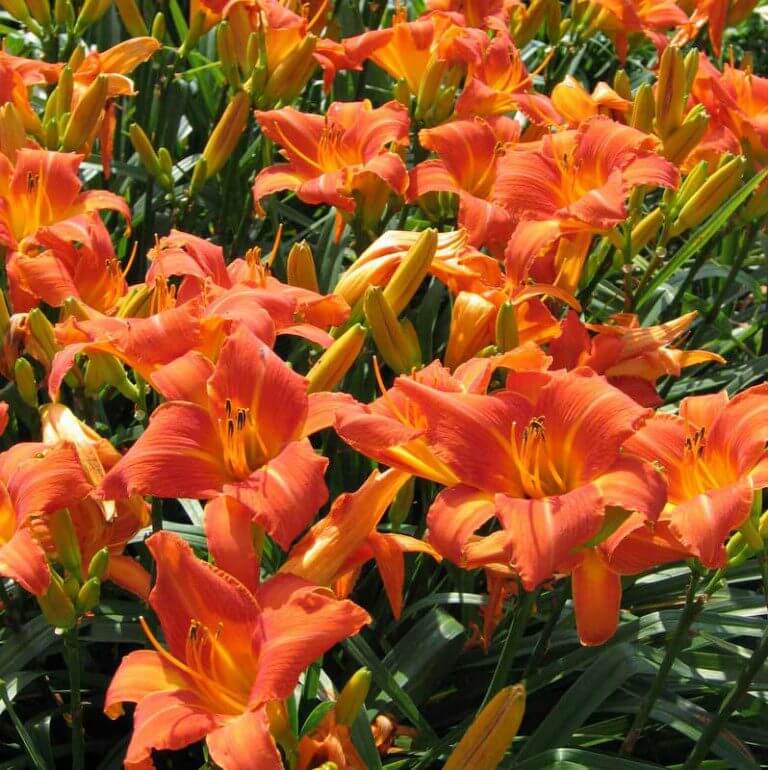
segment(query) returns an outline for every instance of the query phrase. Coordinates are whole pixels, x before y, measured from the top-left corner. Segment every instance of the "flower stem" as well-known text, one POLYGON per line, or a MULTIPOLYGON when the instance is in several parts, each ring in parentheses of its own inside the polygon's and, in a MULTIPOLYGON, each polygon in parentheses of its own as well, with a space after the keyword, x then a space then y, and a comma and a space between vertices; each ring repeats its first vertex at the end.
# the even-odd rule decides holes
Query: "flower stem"
POLYGON ((76 627, 65 632, 64 636, 65 654, 70 680, 70 711, 72 738, 72 770, 84 770, 84 759, 85 749, 83 727, 81 693, 81 667, 80 644, 78 632, 76 627))
POLYGON ((507 684, 509 673, 516 654, 517 649, 522 638, 539 591, 526 592, 521 589, 514 614, 495 670, 480 708, 481 709, 507 684))
POLYGON ((693 770, 699 767, 706 757, 712 744, 750 686, 754 678, 760 671, 768 657, 768 629, 766 629, 757 648, 742 671, 737 681, 730 690, 715 715, 707 724, 687 760, 683 766, 683 770, 693 770))
POLYGON ((703 598, 696 598, 696 591, 702 575, 697 571, 692 571, 686 595, 685 605, 674 632, 668 642, 666 652, 654 679, 651 687, 642 701, 629 732, 626 736, 620 750, 620 754, 631 754, 639 738, 655 704, 664 688, 667 678, 677 656, 685 647, 689 629, 703 607, 703 598))

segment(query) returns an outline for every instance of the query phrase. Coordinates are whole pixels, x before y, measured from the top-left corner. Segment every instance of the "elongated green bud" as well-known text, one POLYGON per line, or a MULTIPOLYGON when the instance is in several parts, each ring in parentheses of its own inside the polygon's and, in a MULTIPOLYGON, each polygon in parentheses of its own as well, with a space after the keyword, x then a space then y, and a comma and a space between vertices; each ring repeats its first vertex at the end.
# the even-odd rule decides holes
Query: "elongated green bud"
POLYGON ((236 94, 228 105, 211 135, 203 151, 202 156, 206 163, 206 172, 208 179, 218 172, 233 152, 247 124, 250 111, 250 103, 249 96, 243 90, 236 94))
POLYGON ((62 509, 48 517, 48 525, 51 536, 56 549, 56 559, 71 574, 75 576, 78 580, 82 580, 82 562, 80 549, 76 531, 70 514, 67 509, 62 509))
POLYGON ((279 101, 286 104, 291 103, 301 93, 317 64, 312 54, 316 48, 317 40, 316 35, 308 34, 293 50, 285 60, 281 62, 269 76, 264 87, 263 98, 264 105, 273 105, 279 101))
POLYGON ((363 308, 366 321, 378 349, 381 355, 389 367, 398 374, 409 373, 414 366, 420 363, 420 351, 412 349, 411 342, 408 338, 390 305, 386 300, 384 293, 380 287, 371 286, 367 289, 363 302, 363 308))
POLYGON ((14 362, 14 379, 18 393, 24 402, 34 409, 38 408, 38 390, 36 378, 32 367, 30 363, 26 358, 20 357, 14 362))
POLYGON ((709 124, 709 117, 703 105, 697 104, 689 113, 681 126, 667 135, 663 140, 663 149, 665 157, 674 163, 679 165, 699 143, 704 135, 709 124))
POLYGON ((495 341, 498 352, 503 353, 516 348, 519 344, 519 337, 516 318, 515 307, 511 302, 507 301, 502 304, 497 313, 495 327, 495 341))
POLYGON ((664 218, 663 209, 656 207, 633 227, 631 234, 631 251, 633 255, 636 254, 650 242, 660 231, 664 218))
POLYGON ((35 308, 28 313, 28 325, 32 336, 46 359, 45 363, 49 365, 53 358, 57 350, 57 345, 55 341, 54 329, 51 323, 39 308, 35 308))
POLYGON ((52 570, 49 588, 45 594, 37 597, 38 603, 48 623, 54 627, 68 629, 74 625, 76 618, 76 612, 72 601, 64 589, 63 581, 57 573, 52 570))
POLYGON ((363 347, 368 333, 366 327, 361 324, 356 324, 352 326, 327 349, 307 374, 308 386, 308 393, 334 390, 355 362, 363 347))
POLYGON ((148 35, 147 27, 141 12, 136 4, 135 0, 115 0, 115 4, 119 15, 131 37, 143 37, 148 35))
POLYGON ((338 723, 348 725, 352 724, 363 706, 369 691, 372 680, 372 673, 366 668, 361 668, 351 677, 339 695, 335 707, 336 719, 338 723))
POLYGON ((131 143, 139 158, 149 174, 157 178, 161 173, 160 163, 156 152, 149 138, 140 125, 136 123, 132 123, 129 128, 129 136, 131 143))
POLYGON ((408 304, 426 276, 436 253, 438 240, 436 230, 431 228, 422 232, 419 237, 409 249, 384 290, 384 296, 395 314, 399 315, 408 304))
POLYGON ((289 285, 306 289, 311 291, 318 292, 319 288, 314 259, 311 248, 305 240, 293 244, 287 258, 287 281, 289 285))
POLYGON ((105 547, 95 553, 89 563, 87 572, 88 578, 96 578, 100 580, 103 580, 107 570, 109 562, 109 550, 105 547))
POLYGON ((79 150, 88 144, 95 134, 99 126, 99 119, 104 108, 108 93, 108 77, 100 74, 89 87, 74 109, 69 119, 62 141, 62 148, 66 153, 79 150))
POLYGON ((84 583, 77 596, 76 605, 77 610, 81 613, 89 612, 97 606, 100 598, 101 582, 98 578, 91 578, 84 583))
POLYGON ((680 49, 670 44, 665 48, 660 61, 656 92, 655 127, 657 135, 664 139, 682 125, 685 105, 686 83, 686 76, 684 60, 680 49))
POLYGON ((654 112, 655 112, 653 92, 650 84, 643 84, 636 90, 629 122, 630 126, 646 133, 651 133, 653 126, 654 112))
POLYGON ((166 34, 166 23, 164 14, 161 12, 157 12, 153 20, 150 33, 153 38, 162 43, 166 34))
POLYGON ((77 19, 74 30, 74 34, 79 37, 86 29, 98 21, 109 9, 111 5, 111 0, 85 0, 77 19))

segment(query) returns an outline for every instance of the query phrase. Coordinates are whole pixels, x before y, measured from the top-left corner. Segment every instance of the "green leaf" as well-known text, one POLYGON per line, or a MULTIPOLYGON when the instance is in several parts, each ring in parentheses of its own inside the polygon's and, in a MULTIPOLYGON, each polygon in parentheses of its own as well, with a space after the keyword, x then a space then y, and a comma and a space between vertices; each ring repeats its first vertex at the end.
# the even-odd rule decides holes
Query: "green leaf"
POLYGON ((515 770, 663 770, 661 765, 653 764, 619 757, 614 754, 604 754, 578 749, 570 749, 566 748, 548 751, 528 760, 514 765, 515 770))

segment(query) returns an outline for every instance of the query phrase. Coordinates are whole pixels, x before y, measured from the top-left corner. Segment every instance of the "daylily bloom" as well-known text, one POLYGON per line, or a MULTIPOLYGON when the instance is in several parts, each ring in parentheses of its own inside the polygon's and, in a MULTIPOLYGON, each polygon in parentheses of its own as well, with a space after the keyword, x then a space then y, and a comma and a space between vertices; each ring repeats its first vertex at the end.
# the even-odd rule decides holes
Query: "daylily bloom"
POLYGON ((299 743, 296 770, 315 770, 323 766, 327 762, 332 762, 338 770, 366 770, 366 765, 358 753, 352 741, 349 726, 339 723, 336 717, 336 712, 332 709, 311 733, 303 735, 299 743))
POLYGON ((634 35, 649 38, 660 52, 667 44, 668 40, 666 33, 671 29, 677 28, 688 23, 688 18, 684 10, 673 0, 590 0, 596 5, 600 7, 601 11, 591 25, 591 28, 603 31, 614 43, 618 57, 623 63, 628 53, 630 37, 634 35))
POLYGON ((309 530, 307 534, 291 549, 288 559, 280 568, 280 572, 293 574, 318 585, 333 586, 339 596, 346 596, 353 586, 356 575, 362 565, 372 558, 376 561, 395 619, 399 618, 402 608, 402 597, 404 582, 404 568, 403 557, 405 552, 424 552, 439 560, 440 556, 429 544, 415 538, 397 533, 379 533, 376 528, 386 510, 409 477, 408 473, 392 469, 382 474, 375 470, 355 493, 340 495, 334 502, 329 513, 309 530))
MULTIPOLYGON (((443 93, 453 99, 453 87, 458 85, 467 57, 472 58, 479 42, 484 36, 483 31, 470 29, 456 24, 449 14, 434 12, 409 23, 406 9, 401 6, 396 9, 390 27, 368 31, 358 36, 344 40, 344 44, 351 58, 356 61, 371 60, 397 81, 406 84, 409 94, 417 97, 417 107, 422 113, 435 106, 441 94, 440 85, 445 79, 446 89, 443 93)), ((450 112, 450 106, 441 112, 450 112)))
POLYGON ((492 39, 484 37, 478 51, 467 59, 468 69, 465 85, 456 105, 456 112, 459 117, 469 118, 479 115, 492 116, 521 110, 533 122, 541 124, 555 124, 561 122, 557 113, 552 106, 549 97, 533 92, 533 80, 523 62, 519 52, 507 30, 495 24, 496 34, 492 39))
POLYGON ((154 650, 139 650, 124 657, 105 696, 105 711, 112 719, 122 714, 122 702, 136 702, 133 733, 125 761, 126 769, 151 767, 152 750, 177 750, 205 738, 211 759, 224 770, 252 770, 255 760, 263 770, 282 770, 283 765, 270 729, 270 711, 291 695, 303 670, 338 642, 357 633, 371 618, 355 604, 335 599, 329 592, 288 575, 275 576, 253 592, 233 577, 196 558, 191 548, 180 538, 161 531, 146 541, 158 565, 158 577, 149 602, 159 617, 167 650, 144 625, 154 650))
POLYGON ((377 224, 392 193, 404 197, 408 183, 408 176, 403 160, 392 148, 408 145, 409 118, 407 109, 395 101, 374 109, 369 101, 331 104, 325 116, 302 113, 290 108, 265 112, 257 111, 256 116, 265 136, 283 147, 282 153, 288 160, 288 164, 277 164, 262 170, 254 181, 253 193, 257 211, 263 214, 260 203, 263 197, 284 190, 293 190, 301 200, 311 204, 325 203, 336 207, 340 215, 352 215, 358 207, 366 227, 372 228, 377 224))
MULTIPOLYGON (((98 126, 91 134, 99 136, 102 165, 105 178, 109 178, 111 171, 112 150, 117 119, 113 99, 122 96, 132 96, 136 94, 132 80, 127 77, 136 67, 150 59, 162 46, 154 37, 144 36, 129 39, 101 52, 93 51, 88 54, 73 74, 72 104, 70 112, 74 115, 77 106, 92 83, 100 76, 106 77, 106 102, 96 122, 98 126)), ((89 146, 76 148, 87 155, 89 146)))
MULTIPOLYGON (((429 268, 431 273, 454 293, 462 290, 479 291, 488 286, 500 285, 503 279, 498 261, 474 249, 467 244, 467 232, 463 229, 437 234, 437 250, 429 268)), ((368 286, 385 286, 397 269, 408 251, 421 234, 415 231, 387 230, 362 253, 339 278, 334 293, 343 297, 352 307, 361 299, 368 286)))
POLYGON ((532 272, 533 277, 556 285, 572 293, 577 287, 592 234, 607 232, 627 219, 626 197, 635 186, 644 185, 675 188, 680 180, 677 168, 654 151, 658 140, 644 133, 598 116, 586 122, 578 129, 544 136, 539 147, 533 151, 522 144, 515 147, 500 160, 495 189, 495 201, 504 206, 519 221, 506 249, 507 273, 514 276, 527 276, 536 258, 557 246, 565 247, 561 253, 555 252, 553 263, 544 273, 532 272))
POLYGON ((238 258, 226 265, 221 247, 190 234, 173 230, 169 235, 161 238, 148 254, 152 264, 147 273, 147 282, 151 283, 158 275, 183 278, 177 296, 179 301, 184 302, 201 297, 211 304, 208 309, 209 314, 221 313, 227 317, 243 320, 257 307, 263 308, 272 320, 277 334, 296 334, 326 347, 332 342, 325 329, 343 324, 351 312, 345 299, 337 294, 325 295, 303 288, 282 283, 271 274, 268 266, 262 262, 259 248, 249 250, 245 258, 238 258), (238 307, 242 305, 242 312, 236 312, 238 307))
POLYGON ((660 413, 648 421, 625 445, 627 453, 655 463, 661 468, 668 482, 668 503, 660 517, 680 544, 706 567, 717 568, 726 564, 724 541, 732 531, 743 526, 749 517, 755 492, 768 486, 768 459, 765 448, 768 437, 768 386, 757 385, 730 399, 726 391, 711 395, 685 398, 681 403, 678 415, 660 413))
POLYGON ((512 8, 518 4, 517 0, 427 0, 427 6, 429 10, 442 12, 449 15, 458 23, 464 26, 482 28, 489 26, 489 19, 497 19, 504 23, 508 21, 512 8))
POLYGON ((673 44, 682 45, 696 37, 699 31, 703 26, 708 25, 709 38, 715 55, 719 57, 722 51, 722 45, 723 33, 726 27, 737 25, 747 18, 757 4, 757 0, 680 0, 680 6, 686 13, 690 14, 690 18, 686 23, 679 25, 682 27, 673 39, 673 44))
POLYGON ((631 396, 643 406, 654 407, 663 404, 654 387, 659 377, 666 375, 679 376, 682 368, 708 362, 726 363, 720 355, 704 350, 681 350, 670 347, 685 334, 696 317, 695 311, 668 322, 650 327, 642 327, 637 316, 628 313, 612 317, 607 324, 583 324, 572 310, 562 323, 562 334, 550 343, 548 351, 553 358, 552 368, 572 368, 587 366, 606 376, 609 382, 631 396))
POLYGON ((503 531, 491 536, 528 591, 558 574, 573 573, 574 602, 580 636, 585 644, 601 643, 611 636, 618 621, 618 604, 610 601, 599 612, 588 592, 609 583, 614 593, 619 579, 606 565, 604 556, 590 544, 620 508, 619 522, 633 511, 653 522, 666 502, 665 482, 650 464, 622 455, 621 446, 652 414, 587 368, 566 373, 524 372, 509 375, 506 390, 489 396, 468 392, 446 373, 428 383, 400 376, 379 406, 346 409, 337 416, 336 431, 356 449, 380 461, 445 485, 428 512, 429 541, 442 555, 460 565, 478 561, 470 546, 471 534, 496 517, 503 531))
POLYGON ((491 251, 501 252, 512 230, 512 218, 504 207, 492 201, 497 174, 498 160, 506 151, 508 145, 516 143, 520 135, 520 125, 512 119, 502 117, 487 121, 481 118, 451 122, 435 128, 422 130, 418 136, 422 146, 436 153, 440 159, 426 160, 412 169, 409 199, 414 200, 429 193, 441 191, 457 194, 459 201, 458 224, 468 232, 470 245, 477 247, 488 245, 491 251))
POLYGON ((0 51, 0 106, 9 103, 15 107, 27 131, 39 137, 42 129, 40 121, 29 100, 29 89, 34 86, 56 83, 63 64, 51 64, 41 61, 12 56, 4 51, 0 51))
POLYGON ((591 94, 587 92, 580 82, 571 75, 566 75, 564 79, 553 88, 551 96, 552 105, 570 127, 575 128, 585 121, 598 115, 603 115, 613 118, 623 117, 632 108, 632 103, 621 96, 606 83, 601 81, 596 85, 591 94))
MULTIPOLYGON (((25 290, 16 273, 14 263, 20 253, 32 258, 48 247, 36 238, 43 229, 56 226, 79 217, 95 216, 95 212, 104 209, 119 211, 130 223, 130 211, 125 201, 113 193, 103 190, 82 191, 77 172, 83 157, 79 155, 28 149, 20 149, 14 163, 0 154, 0 244, 8 248, 7 265, 12 303, 19 311, 36 306, 36 298, 25 290)), ((87 229, 74 226, 78 233, 77 240, 87 235, 87 229)), ((95 245, 86 243, 89 248, 96 249, 95 245)))
MULTIPOLYGON (((102 580, 109 580, 145 600, 149 594, 150 576, 137 560, 123 553, 127 542, 150 523, 149 505, 141 498, 136 496, 115 503, 98 501, 90 495, 68 505, 68 509, 78 544, 82 564, 87 566, 96 553, 106 548, 109 554, 106 571, 102 580)), ((41 427, 44 444, 55 447, 63 442, 73 447, 91 491, 103 480, 105 473, 119 461, 121 456, 111 443, 82 422, 65 405, 49 404, 41 409, 41 427)), ((44 519, 37 527, 45 527, 44 519)))
POLYGON ((75 503, 88 494, 90 489, 73 446, 65 444, 50 447, 40 443, 20 443, 0 455, 0 494, 2 498, 0 509, 0 575, 13 579, 29 592, 38 595, 44 594, 49 586, 50 572, 46 556, 44 532, 37 524, 39 519, 75 503))
POLYGON ((726 64, 722 73, 713 65, 705 55, 701 54, 697 73, 691 92, 694 101, 704 105, 710 117, 708 130, 695 154, 695 158, 703 157, 708 146, 714 146, 718 156, 724 152, 740 154, 743 150, 758 168, 768 164, 768 78, 760 77, 748 69, 742 69, 726 64))
POLYGON ((215 365, 195 351, 153 374, 153 385, 169 400, 154 411, 146 431, 102 481, 101 491, 105 499, 122 499, 133 494, 204 499, 209 501, 206 507, 206 530, 210 549, 219 565, 251 588, 259 583, 259 552, 242 544, 252 543, 252 531, 267 532, 286 551, 329 496, 323 477, 329 460, 316 454, 306 436, 333 423, 336 408, 348 402, 345 397, 326 394, 307 395, 307 382, 241 324, 225 342, 215 365))

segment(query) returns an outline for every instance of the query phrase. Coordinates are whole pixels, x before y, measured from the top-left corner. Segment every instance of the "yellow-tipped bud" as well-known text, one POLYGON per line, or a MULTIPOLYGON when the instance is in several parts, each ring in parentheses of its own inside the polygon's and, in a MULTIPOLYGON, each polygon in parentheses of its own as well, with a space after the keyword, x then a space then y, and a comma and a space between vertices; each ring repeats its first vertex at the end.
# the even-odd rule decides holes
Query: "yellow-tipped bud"
POLYGON ((85 0, 77 19, 74 29, 74 35, 79 36, 89 27, 98 21, 109 9, 111 5, 111 0, 85 0))
POLYGON ((338 696, 335 707, 336 719, 337 723, 351 726, 363 706, 372 682, 372 675, 369 669, 361 668, 351 677, 338 696))
POLYGON ((517 325, 515 307, 511 302, 507 301, 500 306, 496 317, 495 330, 495 342, 498 353, 506 352, 515 348, 519 345, 519 337, 517 325))
POLYGON ((62 141, 62 151, 69 152, 79 150, 88 145, 98 130, 100 117, 105 105, 108 94, 108 77, 104 75, 99 75, 88 88, 74 109, 69 119, 62 141))
POLYGON ((629 121, 630 126, 646 133, 652 132, 655 110, 654 100, 652 88, 649 84, 643 84, 637 88, 635 95, 632 110, 629 121))
MULTIPOLYGON (((313 55, 317 42, 317 37, 309 33, 303 39, 281 63, 270 74, 264 87, 262 98, 265 105, 273 105, 279 101, 286 104, 291 102, 300 94, 317 65, 313 55)), ((260 96, 255 92, 253 96, 260 96)))
MULTIPOLYGON (((71 111, 74 86, 73 69, 67 64, 61 72, 57 86, 49 99, 49 103, 52 103, 55 117, 59 120, 71 111)), ((47 109, 48 105, 46 105, 46 118, 47 116, 47 109)))
POLYGON ((140 125, 136 123, 132 123, 129 128, 129 136, 131 143, 139 158, 142 164, 150 175, 156 178, 162 173, 158 156, 149 138, 140 125))
POLYGON ((71 26, 74 22, 74 9, 71 0, 54 0, 54 18, 58 25, 62 25, 71 26))
POLYGON ((437 59, 433 59, 429 64, 423 77, 419 85, 416 102, 415 116, 417 120, 423 120, 434 105, 442 79, 448 67, 447 62, 437 59))
POLYGON ((690 153, 698 144, 706 132, 709 122, 709 117, 703 105, 699 104, 691 110, 681 127, 665 138, 663 142, 663 153, 666 158, 677 165, 681 164, 690 153))
POLYGON ((36 598, 47 622, 54 627, 68 629, 74 625, 76 618, 76 612, 72 601, 66 593, 62 580, 55 571, 51 571, 51 581, 47 592, 43 595, 36 598))
POLYGON ((356 324, 351 327, 328 348, 307 374, 308 386, 308 393, 333 390, 340 382, 357 359, 364 345, 368 332, 362 324, 356 324))
POLYGON ((240 90, 242 86, 242 81, 233 33, 228 22, 222 21, 218 26, 216 35, 218 52, 224 74, 231 87, 236 91, 240 90))
POLYGON ((173 174, 173 162, 170 153, 167 148, 161 146, 158 150, 157 155, 161 172, 160 179, 164 186, 168 187, 172 186, 173 174))
POLYGON ((200 157, 195 165, 190 183, 189 193, 190 197, 196 195, 202 187, 208 177, 207 164, 205 158, 200 157))
POLYGON ((305 240, 293 244, 288 254, 287 261, 287 281, 289 285, 317 292, 319 291, 319 287, 314 259, 311 248, 305 240))
POLYGON ((96 552, 89 562, 87 574, 89 578, 95 578, 102 580, 106 574, 109 562, 109 550, 105 547, 96 552))
POLYGON ((613 84, 614 89, 623 99, 631 100, 632 96, 631 89, 631 82, 625 69, 618 69, 614 75, 613 84))
POLYGON ((444 766, 443 770, 495 770, 502 760, 518 731, 524 714, 526 693, 524 685, 514 685, 502 689, 480 712, 466 732, 444 766))
POLYGON ((697 48, 693 48, 686 55, 684 59, 685 78, 686 88, 686 94, 690 94, 698 70, 699 62, 699 51, 697 48))
POLYGON ((51 323, 39 308, 35 308, 28 313, 28 323, 31 335, 44 359, 43 363, 49 366, 57 350, 57 345, 55 339, 54 330, 51 323))
POLYGON ((81 588, 76 599, 76 608, 79 613, 87 613, 94 609, 98 604, 100 598, 101 582, 99 579, 94 577, 87 580, 81 588))
POLYGON ((704 183, 708 177, 709 165, 706 160, 702 160, 689 172, 683 180, 679 188, 676 192, 672 190, 667 191, 674 203, 669 215, 674 219, 681 208, 690 198, 704 183))
POLYGON ((62 509, 48 517, 48 528, 56 550, 56 559, 69 573, 82 581, 82 562, 80 549, 76 531, 68 509, 62 509))
POLYGON ((30 363, 26 358, 21 357, 16 359, 14 366, 14 379, 17 391, 22 400, 31 407, 36 409, 38 405, 38 387, 35 375, 32 367, 30 363))
POLYGON ((49 0, 27 0, 27 4, 34 19, 40 24, 45 27, 49 26, 51 22, 51 9, 49 0))
POLYGON ((86 55, 86 46, 77 43, 71 54, 67 63, 73 73, 77 71, 84 62, 86 55))
POLYGON ((157 40, 157 41, 162 43, 166 34, 166 23, 164 14, 161 12, 157 12, 153 20, 150 32, 151 36, 157 40))
POLYGON ((664 217, 663 212, 661 208, 655 208, 634 226, 631 233, 631 252, 633 255, 637 253, 649 243, 659 232, 663 223, 664 217))
POLYGON ((214 129, 202 153, 202 158, 206 163, 206 173, 208 179, 219 171, 234 150, 247 124, 250 111, 250 102, 247 94, 242 91, 236 94, 225 110, 217 125, 214 129))
POLYGON ((670 235, 675 236, 701 223, 719 208, 740 186, 742 177, 746 163, 742 157, 736 157, 720 168, 703 183, 690 197, 684 205, 670 228, 670 235))
POLYGON ((410 373, 413 367, 420 364, 420 351, 416 340, 417 348, 413 349, 413 340, 410 334, 404 330, 380 287, 372 286, 367 289, 363 302, 363 310, 367 323, 377 347, 385 362, 398 374, 410 373))
POLYGON ((11 159, 14 159, 17 151, 25 146, 27 137, 25 127, 22 118, 13 103, 9 102, 0 107, 0 153, 11 159))
POLYGON ((663 140, 682 125, 686 99, 686 78, 684 58, 680 49, 670 44, 662 54, 659 65, 656 95, 655 121, 654 125, 656 134, 663 140))
POLYGON ((409 249, 384 290, 384 296, 395 315, 399 315, 406 307, 426 276, 436 253, 438 241, 437 233, 435 229, 430 228, 422 232, 419 237, 409 249))
POLYGON ((134 0, 115 0, 118 13, 129 34, 133 37, 144 37, 148 35, 147 27, 142 14, 134 0))

